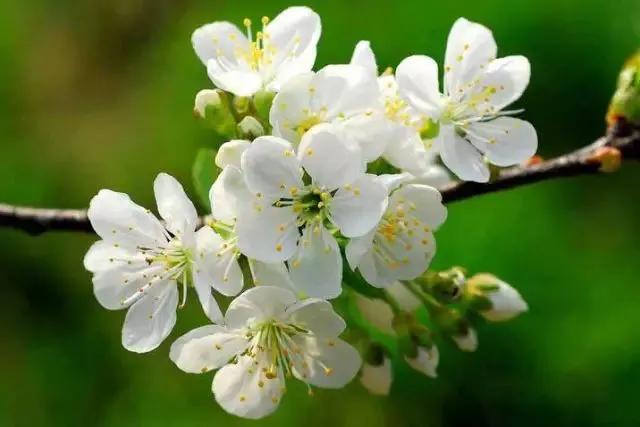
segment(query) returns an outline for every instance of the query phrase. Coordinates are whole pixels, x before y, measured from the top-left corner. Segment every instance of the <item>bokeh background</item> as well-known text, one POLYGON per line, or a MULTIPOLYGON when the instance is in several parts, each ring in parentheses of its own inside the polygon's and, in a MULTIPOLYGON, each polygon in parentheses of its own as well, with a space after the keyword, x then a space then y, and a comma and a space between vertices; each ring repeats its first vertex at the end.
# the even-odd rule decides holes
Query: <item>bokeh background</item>
MULTIPOLYGON (((0 426, 198 426, 202 425, 333 426, 522 426, 526 425, 639 426, 638 388, 640 384, 640 213, 639 168, 627 167, 615 175, 548 182, 450 205, 449 220, 438 234, 439 251, 434 267, 465 266, 472 271, 491 271, 517 286, 530 304, 531 311, 511 323, 479 326, 480 346, 476 354, 463 354, 442 342, 438 380, 427 379, 398 364, 390 398, 370 397, 356 382, 341 391, 319 391, 311 399, 300 385, 293 385, 278 413, 256 424, 226 415, 213 401, 210 391, 211 375, 184 375, 167 359, 170 339, 152 354, 137 355, 120 348, 120 330, 124 312, 106 312, 93 298, 89 274, 82 269, 82 259, 94 236, 56 232, 33 238, 15 230, 0 229, 0 426)), ((146 0, 7 0, 0 14, 0 201, 35 206, 82 207, 102 187, 125 191, 144 206, 153 206, 151 182, 160 170, 176 175, 193 194, 189 171, 197 149, 209 143, 210 134, 191 117, 194 93, 211 85, 190 47, 190 34, 197 26, 218 19, 240 23, 243 17, 273 16, 290 4, 284 1, 146 0)), ((449 26, 461 15, 492 27, 502 54, 525 54, 532 61, 533 81, 520 104, 539 132, 540 154, 549 157, 585 144, 603 133, 603 118, 619 66, 640 44, 640 3, 636 0, 547 0, 462 2, 333 0, 307 3, 321 14, 324 26, 316 66, 347 61, 357 40, 370 39, 381 66, 394 65, 409 54, 426 53, 441 61, 449 26)), ((180 317, 173 338, 206 320, 193 303, 180 317)))

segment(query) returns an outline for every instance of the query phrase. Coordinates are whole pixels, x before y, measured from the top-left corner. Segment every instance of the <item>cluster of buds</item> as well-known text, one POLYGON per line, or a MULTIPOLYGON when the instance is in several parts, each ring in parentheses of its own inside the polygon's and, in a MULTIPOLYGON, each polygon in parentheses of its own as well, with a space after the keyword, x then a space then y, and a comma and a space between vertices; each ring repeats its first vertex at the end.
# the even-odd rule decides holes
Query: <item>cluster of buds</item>
POLYGON ((213 132, 217 150, 206 155, 194 175, 210 178, 196 183, 212 212, 202 221, 180 183, 161 172, 153 185, 160 219, 124 194, 102 189, 91 201, 88 217, 100 239, 87 253, 84 266, 92 273, 96 298, 107 310, 127 309, 121 341, 127 350, 142 353, 154 350, 169 336, 177 320, 177 309, 183 307, 193 291, 210 323, 175 340, 169 357, 183 371, 193 373, 216 371, 212 389, 218 403, 231 414, 258 419, 275 411, 285 392, 287 379, 294 376, 309 388, 341 388, 361 372, 361 384, 378 395, 390 392, 394 353, 419 372, 435 378, 439 358, 437 338, 447 337, 463 350, 474 351, 477 344, 473 312, 491 321, 506 320, 528 308, 515 289, 486 273, 468 278, 461 267, 439 272, 427 270, 436 252, 435 233, 448 216, 437 187, 455 179, 488 182, 492 168, 517 165, 536 153, 537 135, 530 123, 512 116, 521 111, 504 109, 518 99, 529 82, 530 64, 522 55, 497 58, 496 42, 488 28, 460 17, 449 34, 440 90, 437 63, 427 56, 415 55, 379 75, 376 59, 368 41, 358 43, 349 63, 330 65, 312 72, 321 31, 319 16, 307 7, 291 7, 272 20, 263 16, 261 30, 254 34, 251 20, 245 18, 243 31, 229 22, 214 22, 195 30, 191 41, 215 88, 203 90, 196 95, 194 112, 213 132), (380 333, 392 337, 393 346, 375 339, 380 333), (223 314, 220 301, 233 298, 223 314))

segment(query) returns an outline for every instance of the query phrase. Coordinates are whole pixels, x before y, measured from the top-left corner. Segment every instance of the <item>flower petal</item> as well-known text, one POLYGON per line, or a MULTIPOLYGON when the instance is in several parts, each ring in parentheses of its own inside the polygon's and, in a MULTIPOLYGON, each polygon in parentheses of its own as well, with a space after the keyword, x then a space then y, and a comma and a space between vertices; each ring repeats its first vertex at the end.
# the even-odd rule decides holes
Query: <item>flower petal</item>
POLYGON ((467 86, 472 83, 484 69, 490 61, 496 58, 497 47, 491 31, 482 25, 469 21, 464 18, 459 18, 452 27, 448 37, 445 58, 445 67, 444 82, 446 93, 455 99, 464 95, 467 86))
POLYGON ((421 55, 415 55, 404 59, 398 66, 396 72, 396 78, 400 95, 415 109, 435 119, 439 118, 442 102, 440 93, 438 87, 438 71, 437 64, 432 58, 421 55))
POLYGON ((384 153, 384 158, 392 165, 399 169, 415 174, 420 173, 428 168, 426 149, 419 134, 415 128, 394 123, 390 123, 387 138, 389 142, 386 147, 384 153))
POLYGON ((357 114, 337 123, 338 128, 349 138, 358 144, 362 152, 362 156, 365 162, 371 162, 380 157, 387 147, 387 143, 392 141, 389 129, 389 122, 381 111, 372 111, 365 114, 357 114))
POLYGON ((208 325, 194 329, 180 337, 171 345, 170 358, 182 371, 189 373, 202 373, 217 369, 225 365, 235 356, 243 352, 248 346, 249 342, 243 335, 228 331, 225 327, 217 325, 208 325))
POLYGON ((274 135, 282 137, 296 144, 300 140, 301 134, 297 129, 308 117, 311 111, 309 90, 315 77, 314 72, 308 72, 297 75, 288 81, 275 96, 270 110, 269 119, 274 135))
POLYGON ((237 245, 241 252, 248 257, 264 262, 280 262, 286 260, 295 252, 299 234, 297 226, 297 215, 291 207, 274 207, 254 197, 254 202, 247 201, 239 206, 238 216, 235 230, 238 237, 237 245))
POLYGON ((260 194, 270 199, 274 200, 284 197, 291 197, 291 192, 300 189, 303 185, 301 174, 300 165, 294 154, 293 148, 289 142, 281 138, 272 136, 263 136, 256 139, 242 155, 242 169, 247 187, 253 194, 260 194))
POLYGON ((235 364, 228 364, 219 370, 214 377, 212 388, 216 400, 224 410, 233 415, 251 419, 257 419, 267 416, 276 410, 280 401, 284 384, 279 378, 267 379, 262 372, 261 367, 269 367, 264 362, 258 366, 254 366, 254 359, 247 356, 241 356, 235 364))
POLYGON ((376 230, 375 228, 364 235, 350 239, 345 249, 345 255, 351 269, 355 271, 355 270, 361 262, 362 258, 368 254, 371 250, 373 245, 373 240, 376 234, 376 230))
POLYGON ((482 154, 466 139, 458 135, 451 126, 443 126, 435 143, 440 153, 443 162, 445 166, 461 179, 465 181, 488 182, 490 175, 488 166, 485 163, 482 154))
POLYGON ((269 286, 257 286, 246 290, 231 302, 226 312, 225 317, 226 324, 232 329, 238 329, 246 327, 250 321, 258 322, 265 319, 274 318, 279 319, 284 316, 286 308, 297 302, 297 300, 293 292, 279 287, 269 286))
POLYGON ((263 82, 261 75, 257 71, 243 70, 233 70, 227 71, 221 67, 218 61, 214 60, 210 60, 207 64, 207 73, 212 82, 219 88, 232 93, 237 96, 252 96, 262 88, 263 82))
POLYGON ((365 234, 377 225, 387 207, 388 202, 386 186, 376 179, 375 175, 367 174, 357 180, 338 189, 331 201, 329 209, 330 219, 340 230, 345 237, 357 237, 365 234))
POLYGON ((158 219, 149 211, 134 203, 126 194, 101 189, 98 194, 92 198, 88 212, 88 217, 95 232, 103 239, 110 242, 132 246, 156 247, 166 244, 167 240, 164 228, 158 219))
POLYGON ((408 216, 410 221, 420 220, 422 227, 427 227, 431 231, 438 229, 446 219, 447 215, 447 210, 442 201, 442 197, 439 191, 432 187, 419 184, 408 184, 403 186, 393 193, 390 199, 389 208, 392 211, 403 210, 408 216))
POLYGON ((235 54, 239 51, 248 51, 250 48, 250 43, 244 34, 234 25, 228 22, 216 22, 204 25, 195 30, 192 36, 192 44, 197 56, 206 65, 211 58, 232 66, 238 66, 238 58, 235 54))
POLYGON ((399 282, 395 282, 390 286, 385 289, 388 294, 396 301, 402 310, 409 312, 413 312, 423 305, 422 304, 411 291, 409 291, 405 285, 399 282))
POLYGON ((326 299, 336 298, 341 293, 342 269, 342 258, 335 238, 326 230, 322 224, 308 224, 304 230, 298 246, 298 250, 289 261, 290 275, 297 291, 301 292, 305 296, 326 299))
POLYGON ((414 358, 405 357, 405 361, 414 369, 431 378, 436 378, 437 374, 436 370, 439 362, 439 352, 437 347, 434 345, 429 349, 422 347, 418 347, 418 355, 414 358))
POLYGON ((328 190, 333 190, 343 185, 354 182, 364 173, 366 165, 363 160, 361 150, 358 144, 348 138, 334 126, 327 124, 322 124, 314 127, 304 135, 299 146, 298 157, 300 162, 315 184, 328 190))
POLYGON ((468 133, 468 137, 472 144, 485 155, 490 162, 498 166, 509 166, 518 164, 526 160, 535 154, 538 145, 537 134, 534 127, 530 123, 526 121, 511 117, 500 117, 487 122, 478 122, 469 125, 468 133))
POLYGON ((173 177, 165 173, 160 173, 156 178, 154 182, 154 191, 159 214, 165 221, 167 229, 175 235, 182 236, 186 233, 195 230, 198 220, 197 212, 193 204, 186 194, 181 184, 173 177))
POLYGON ((521 97, 529 82, 530 78, 530 64, 527 58, 523 56, 509 56, 491 61, 482 75, 478 87, 488 87, 494 89, 490 92, 488 105, 491 106, 493 111, 498 111, 509 105, 521 97))
POLYGON ((239 168, 229 165, 223 169, 212 186, 209 192, 209 198, 212 211, 212 216, 217 220, 231 225, 238 215, 239 203, 251 199, 253 196, 246 187, 243 175, 239 168))
POLYGON ((368 70, 371 74, 377 77, 378 73, 378 69, 375 56, 371 48, 369 41, 362 40, 357 43, 354 49, 351 60, 350 59, 350 64, 357 65, 361 66, 368 70))
POLYGON ((219 168, 223 169, 227 166, 231 165, 241 169, 241 157, 244 152, 251 144, 251 142, 246 140, 231 140, 226 142, 219 148, 215 157, 215 163, 219 168))
POLYGON ((370 298, 355 292, 353 292, 354 300, 359 312, 366 321, 381 332, 395 336, 396 334, 393 325, 394 314, 389 304, 381 299, 375 298, 370 298))
POLYGON ((256 286, 262 286, 264 285, 282 287, 289 290, 293 290, 294 286, 284 262, 266 263, 251 259, 249 259, 249 264, 252 275, 253 281, 256 286))
POLYGON ((312 298, 297 302, 287 308, 286 312, 288 315, 288 321, 309 331, 316 336, 330 338, 336 337, 342 333, 346 326, 345 322, 333 309, 332 305, 328 302, 324 300, 312 298))
POLYGON ((318 338, 302 336, 297 336, 292 339, 298 343, 302 351, 302 355, 306 363, 304 366, 294 365, 293 373, 296 378, 321 388, 342 388, 352 380, 358 372, 362 362, 359 353, 353 346, 338 338, 318 338))
POLYGON ((157 348, 173 329, 176 321, 176 311, 178 304, 178 293, 175 281, 155 284, 145 295, 129 308, 124 323, 122 333, 122 344, 127 350, 138 353, 145 353, 157 348))

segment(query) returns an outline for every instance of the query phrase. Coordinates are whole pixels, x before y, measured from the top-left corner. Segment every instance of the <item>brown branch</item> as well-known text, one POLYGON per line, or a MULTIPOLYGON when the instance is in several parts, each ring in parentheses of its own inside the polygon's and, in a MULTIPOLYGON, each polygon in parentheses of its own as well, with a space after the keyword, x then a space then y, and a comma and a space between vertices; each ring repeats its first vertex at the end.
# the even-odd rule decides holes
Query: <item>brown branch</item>
MULTIPOLYGON (((504 169, 490 182, 485 184, 470 182, 455 183, 441 189, 444 203, 450 203, 481 195, 523 186, 546 180, 573 176, 605 173, 610 162, 615 162, 618 155, 621 161, 640 160, 640 131, 631 129, 627 126, 616 126, 608 135, 581 149, 534 165, 504 169)), ((22 230, 35 235, 48 231, 76 231, 91 232, 92 228, 88 220, 86 210, 68 210, 22 207, 0 204, 0 227, 8 227, 22 230)))

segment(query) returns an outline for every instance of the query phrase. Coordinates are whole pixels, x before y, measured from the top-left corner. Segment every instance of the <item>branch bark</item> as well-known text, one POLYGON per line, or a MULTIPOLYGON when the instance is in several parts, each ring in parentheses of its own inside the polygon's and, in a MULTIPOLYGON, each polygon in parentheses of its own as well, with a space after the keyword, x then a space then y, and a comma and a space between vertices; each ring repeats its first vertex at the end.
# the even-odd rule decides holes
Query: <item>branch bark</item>
MULTIPOLYGON (((481 195, 510 189, 551 179, 605 173, 606 163, 619 153, 621 162, 640 160, 640 131, 623 124, 610 128, 609 133, 591 144, 573 152, 533 165, 504 169, 490 182, 485 184, 470 182, 455 183, 441 189, 444 203, 450 203, 481 195)), ((85 210, 61 209, 49 209, 14 206, 0 203, 0 227, 8 227, 18 229, 36 235, 49 231, 70 231, 93 232, 85 210)))

